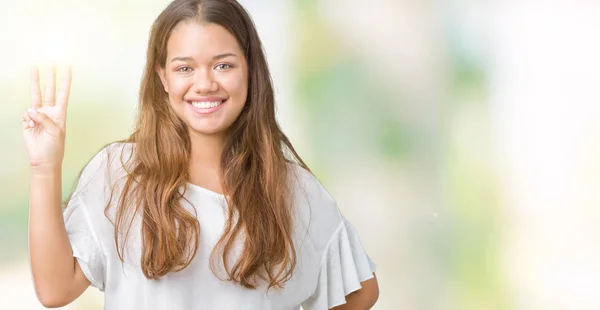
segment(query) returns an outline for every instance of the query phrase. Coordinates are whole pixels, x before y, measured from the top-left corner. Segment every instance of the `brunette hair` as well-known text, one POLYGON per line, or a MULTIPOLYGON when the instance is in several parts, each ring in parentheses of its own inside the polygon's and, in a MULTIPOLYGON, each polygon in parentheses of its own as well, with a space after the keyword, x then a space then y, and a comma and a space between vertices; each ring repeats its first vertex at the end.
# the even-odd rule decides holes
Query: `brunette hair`
POLYGON ((152 26, 147 53, 147 58, 139 95, 139 113, 134 131, 130 137, 122 142, 132 143, 135 147, 117 204, 114 220, 115 238, 119 258, 124 261, 125 243, 135 214, 141 216, 141 236, 142 240, 141 267, 147 279, 158 279, 170 272, 183 270, 191 263, 198 249, 200 229, 196 215, 189 212, 182 203, 185 192, 178 189, 186 187, 189 176, 188 169, 191 146, 187 126, 174 112, 168 103, 168 95, 163 88, 155 66, 166 66, 167 42, 173 30, 179 23, 188 21, 219 24, 235 37, 248 63, 248 92, 246 104, 240 115, 227 131, 228 136, 220 161, 223 174, 223 185, 228 206, 228 217, 223 234, 211 254, 210 268, 216 276, 215 257, 222 259, 228 279, 248 288, 256 288, 258 284, 256 276, 264 280, 272 287, 281 287, 291 276, 296 264, 296 253, 293 242, 292 227, 292 190, 290 184, 290 163, 297 164, 304 169, 309 170, 277 123, 273 87, 262 44, 250 16, 236 0, 175 0, 160 14, 152 26), (232 257, 232 251, 238 242, 242 245, 239 257, 232 257), (234 258, 235 264, 228 264, 234 258))

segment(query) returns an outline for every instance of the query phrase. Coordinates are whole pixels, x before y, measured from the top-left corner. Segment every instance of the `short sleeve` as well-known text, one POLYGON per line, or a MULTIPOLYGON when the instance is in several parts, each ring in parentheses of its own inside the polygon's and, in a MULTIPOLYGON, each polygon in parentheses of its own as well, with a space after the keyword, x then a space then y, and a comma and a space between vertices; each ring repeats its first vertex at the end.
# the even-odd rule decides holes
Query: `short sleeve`
POLYGON ((96 224, 101 221, 97 217, 103 214, 106 201, 107 187, 106 175, 110 172, 108 163, 109 150, 115 148, 116 144, 104 148, 97 154, 91 160, 82 171, 75 190, 63 214, 64 221, 73 254, 86 277, 93 286, 104 292, 106 268, 106 257, 98 233, 96 224))
POLYGON ((303 310, 319 310, 330 309, 336 306, 346 303, 345 296, 361 288, 361 283, 374 277, 376 266, 369 256, 366 253, 361 243, 356 229, 344 218, 336 231, 325 248, 320 266, 319 276, 316 291, 307 301, 302 304, 303 310))
POLYGON ((105 277, 105 256, 100 245, 100 242, 91 222, 90 216, 86 209, 87 207, 79 197, 70 201, 63 214, 65 225, 72 249, 73 255, 77 260, 83 272, 92 285, 102 291, 104 291, 105 277))

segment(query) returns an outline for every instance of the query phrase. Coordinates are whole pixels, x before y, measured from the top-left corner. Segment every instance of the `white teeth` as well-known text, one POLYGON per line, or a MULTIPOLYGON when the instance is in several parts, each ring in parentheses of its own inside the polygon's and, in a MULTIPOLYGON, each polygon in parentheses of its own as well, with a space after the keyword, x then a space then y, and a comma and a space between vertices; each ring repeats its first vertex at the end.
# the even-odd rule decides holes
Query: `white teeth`
POLYGON ((192 105, 196 108, 200 108, 204 109, 216 107, 222 103, 221 101, 216 101, 214 102, 191 102, 192 105))

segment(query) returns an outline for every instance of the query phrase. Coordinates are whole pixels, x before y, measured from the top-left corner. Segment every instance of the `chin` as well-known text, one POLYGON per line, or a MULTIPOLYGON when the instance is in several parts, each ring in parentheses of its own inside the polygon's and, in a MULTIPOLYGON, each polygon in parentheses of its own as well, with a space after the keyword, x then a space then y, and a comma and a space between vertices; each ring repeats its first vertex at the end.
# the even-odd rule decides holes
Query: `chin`
POLYGON ((193 134, 208 136, 216 136, 221 135, 224 131, 220 128, 207 128, 203 126, 189 126, 190 133, 193 134))

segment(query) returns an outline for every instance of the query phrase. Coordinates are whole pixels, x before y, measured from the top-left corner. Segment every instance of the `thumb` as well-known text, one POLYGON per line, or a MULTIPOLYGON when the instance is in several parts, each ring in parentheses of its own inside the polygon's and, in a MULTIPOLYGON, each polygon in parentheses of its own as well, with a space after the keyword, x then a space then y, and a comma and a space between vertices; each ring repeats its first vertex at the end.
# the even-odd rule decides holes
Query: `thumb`
POLYGON ((44 113, 36 110, 37 109, 31 108, 27 110, 27 113, 35 123, 41 125, 42 128, 46 131, 52 135, 59 135, 60 133, 60 129, 58 125, 44 113))

